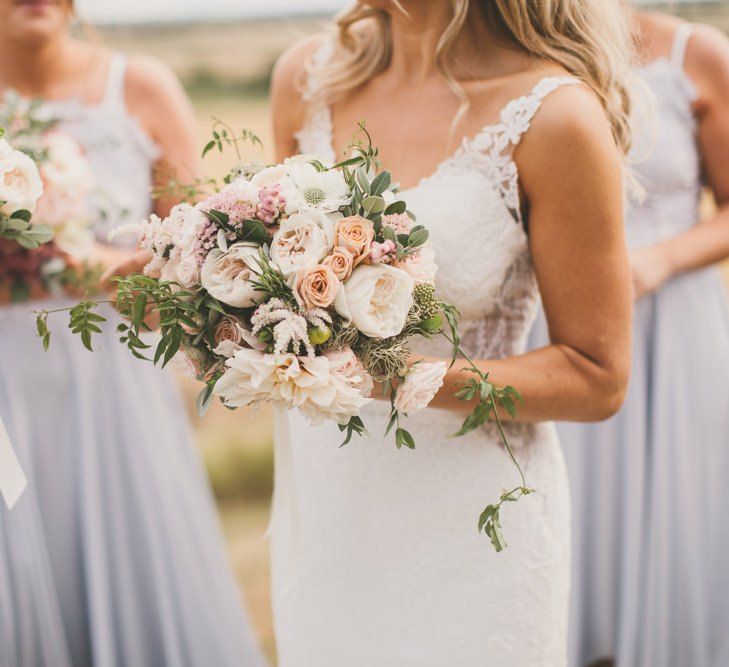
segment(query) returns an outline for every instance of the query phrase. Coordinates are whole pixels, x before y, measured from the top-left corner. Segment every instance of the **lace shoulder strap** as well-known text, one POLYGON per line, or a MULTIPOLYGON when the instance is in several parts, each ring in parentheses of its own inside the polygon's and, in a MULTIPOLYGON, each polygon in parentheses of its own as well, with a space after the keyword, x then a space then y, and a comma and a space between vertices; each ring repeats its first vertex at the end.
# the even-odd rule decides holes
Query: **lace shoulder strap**
POLYGON ((486 155, 494 178, 498 183, 502 196, 515 221, 524 224, 523 215, 521 208, 517 167, 513 159, 513 151, 530 127, 545 98, 554 91, 564 86, 582 83, 578 78, 569 76, 553 77, 542 78, 528 94, 519 97, 509 102, 502 109, 499 116, 499 122, 485 127, 471 143, 470 147, 486 155))
POLYGON ((306 69, 306 76, 303 94, 303 99, 309 101, 317 91, 318 87, 318 80, 317 76, 320 68, 327 64, 333 55, 334 49, 334 41, 330 38, 326 36, 317 47, 310 59, 306 69))
POLYGON ((500 123, 508 143, 514 146, 519 144, 523 136, 529 129, 533 120, 540 108, 544 99, 550 94, 563 86, 580 84, 580 80, 574 77, 566 76, 562 77, 547 77, 542 79, 537 83, 529 94, 515 99, 507 104, 500 113, 500 123))
POLYGON ((329 106, 321 101, 313 103, 312 99, 317 91, 319 84, 317 76, 319 71, 332 57, 334 50, 334 44, 333 39, 326 37, 314 52, 306 68, 306 77, 303 88, 302 97, 307 104, 307 112, 303 127, 295 134, 299 147, 300 152, 319 156, 326 161, 335 162, 335 153, 333 147, 333 131, 331 113, 329 106))
POLYGON ((672 47, 670 58, 671 63, 680 70, 683 70, 689 40, 693 32, 694 26, 690 23, 682 23, 677 30, 672 47))

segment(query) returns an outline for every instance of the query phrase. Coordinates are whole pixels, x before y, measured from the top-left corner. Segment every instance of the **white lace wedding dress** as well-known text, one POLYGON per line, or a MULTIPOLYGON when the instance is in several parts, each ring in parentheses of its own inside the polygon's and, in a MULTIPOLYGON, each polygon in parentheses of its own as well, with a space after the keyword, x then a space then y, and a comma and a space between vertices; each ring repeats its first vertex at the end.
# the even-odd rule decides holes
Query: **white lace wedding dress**
MULTIPOLYGON (((274 614, 281 667, 558 667, 566 664, 567 608, 569 581, 569 496, 562 453, 552 424, 510 425, 507 433, 525 470, 528 483, 539 492, 503 509, 503 525, 509 548, 497 555, 486 537, 477 533, 477 519, 484 506, 518 483, 517 472, 491 426, 462 438, 449 438, 459 427, 462 416, 430 408, 407 421, 418 448, 398 451, 391 438, 383 438, 389 406, 377 400, 362 415, 371 435, 339 448, 342 437, 336 426, 311 427, 297 412, 277 417, 275 506, 272 527, 274 614)), ((522 353, 539 296, 520 210, 516 165, 510 157, 547 93, 576 80, 550 77, 503 109, 499 123, 489 126, 403 196, 422 224, 428 226, 439 263, 438 292, 461 310, 464 345, 476 358, 493 359, 522 353)), ((330 113, 319 107, 299 136, 300 150, 333 159, 330 113)), ((449 347, 434 343, 426 351, 446 358, 449 347)))

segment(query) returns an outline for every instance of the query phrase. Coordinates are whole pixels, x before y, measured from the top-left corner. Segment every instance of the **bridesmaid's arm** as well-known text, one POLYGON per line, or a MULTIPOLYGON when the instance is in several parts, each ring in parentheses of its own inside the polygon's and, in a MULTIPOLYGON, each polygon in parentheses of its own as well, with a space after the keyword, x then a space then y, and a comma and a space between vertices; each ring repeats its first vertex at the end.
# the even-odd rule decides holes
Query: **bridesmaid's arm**
POLYGON ((685 64, 686 72, 697 88, 699 96, 694 108, 699 124, 698 142, 702 158, 705 179, 714 196, 718 210, 712 218, 665 242, 649 247, 636 250, 631 253, 636 297, 655 291, 672 276, 714 264, 729 257, 729 40, 716 29, 698 25, 690 40, 685 64))
MULTIPOLYGON (((130 113, 139 120, 142 126, 161 149, 161 156, 154 168, 154 187, 164 188, 173 179, 189 184, 200 175, 200 147, 197 140, 197 123, 193 108, 181 84, 169 67, 156 59, 138 56, 129 59, 126 82, 126 101, 130 113)), ((178 197, 163 196, 155 200, 155 212, 161 217, 166 216, 171 208, 180 201, 178 197)))
MULTIPOLYGON (((162 62, 148 57, 136 56, 129 59, 126 75, 126 102, 129 113, 138 120, 143 128, 161 150, 161 155, 154 167, 154 187, 164 189, 173 178, 182 183, 191 183, 201 174, 200 153, 196 138, 197 129, 194 111, 186 94, 175 74, 162 62)), ((147 253, 108 246, 103 246, 101 260, 109 268, 102 278, 103 287, 110 288, 109 279, 114 276, 141 272, 150 259, 147 253)), ((154 212, 161 217, 167 216, 171 208, 180 201, 178 197, 162 196, 154 199, 154 212)))
MULTIPOLYGON (((476 362, 480 369, 489 372, 491 380, 498 385, 512 385, 524 396, 525 404, 518 409, 518 421, 568 420, 593 421, 607 418, 618 410, 625 396, 631 363, 631 295, 629 270, 623 230, 623 193, 621 161, 600 103, 585 87, 566 87, 550 95, 515 154, 528 207, 531 252, 549 327, 552 345, 517 357, 476 362)), ((448 372, 444 385, 432 405, 459 412, 470 411, 475 405, 455 400, 454 393, 468 375, 458 371, 466 366, 461 362, 448 372)))

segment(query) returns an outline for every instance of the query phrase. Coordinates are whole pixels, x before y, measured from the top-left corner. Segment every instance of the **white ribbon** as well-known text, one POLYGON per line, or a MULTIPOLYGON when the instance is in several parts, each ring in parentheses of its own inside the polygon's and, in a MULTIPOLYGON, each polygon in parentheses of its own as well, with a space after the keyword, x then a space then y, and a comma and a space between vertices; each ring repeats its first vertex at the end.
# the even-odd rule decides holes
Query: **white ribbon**
POLYGON ((8 508, 11 509, 20 497, 27 486, 27 480, 14 450, 7 431, 1 418, 0 419, 0 491, 8 508))

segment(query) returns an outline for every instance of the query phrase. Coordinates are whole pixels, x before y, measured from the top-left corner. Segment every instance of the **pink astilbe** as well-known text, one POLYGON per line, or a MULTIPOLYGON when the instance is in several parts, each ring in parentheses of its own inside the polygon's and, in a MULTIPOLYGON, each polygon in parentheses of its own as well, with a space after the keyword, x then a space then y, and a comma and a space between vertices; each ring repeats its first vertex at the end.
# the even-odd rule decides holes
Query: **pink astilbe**
POLYGON ((195 244, 195 256, 200 266, 202 266, 210 251, 217 246, 217 237, 219 229, 217 225, 209 219, 205 224, 201 226, 198 232, 195 244))
POLYGON ((259 204, 257 194, 254 188, 246 187, 242 184, 249 185, 247 181, 239 182, 234 181, 217 193, 208 198, 201 206, 205 211, 216 210, 226 214, 229 219, 229 224, 234 227, 238 227, 245 220, 253 219, 256 215, 256 211, 259 204))

